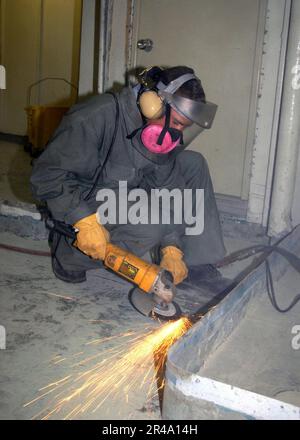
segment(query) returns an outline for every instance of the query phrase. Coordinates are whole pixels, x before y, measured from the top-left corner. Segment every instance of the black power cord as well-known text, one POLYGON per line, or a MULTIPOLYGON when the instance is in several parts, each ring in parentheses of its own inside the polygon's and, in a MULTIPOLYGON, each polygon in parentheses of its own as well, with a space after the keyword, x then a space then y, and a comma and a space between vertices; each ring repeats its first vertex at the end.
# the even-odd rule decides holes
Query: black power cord
MULTIPOLYGON (((300 225, 296 225, 293 230, 282 237, 275 243, 272 246, 270 238, 268 245, 256 245, 244 248, 234 252, 215 264, 215 267, 219 268, 224 267, 237 261, 241 261, 255 255, 262 253, 259 263, 260 265, 264 260, 266 269, 266 287, 268 296, 273 307, 280 313, 285 313, 291 310, 300 300, 300 294, 296 295, 288 307, 284 309, 280 308, 276 299, 276 295, 274 286, 272 273, 268 259, 272 252, 276 252, 286 259, 291 266, 300 274, 300 258, 289 251, 279 246, 279 244, 300 225)), ((240 275, 246 276, 241 271, 233 281, 233 287, 241 281, 240 275)))
POLYGON ((266 269, 266 281, 267 291, 270 301, 272 305, 277 311, 281 313, 285 313, 291 310, 300 300, 300 294, 296 295, 290 304, 287 308, 283 309, 280 308, 277 302, 276 297, 273 281, 272 273, 270 267, 270 265, 268 259, 267 259, 265 263, 266 269))

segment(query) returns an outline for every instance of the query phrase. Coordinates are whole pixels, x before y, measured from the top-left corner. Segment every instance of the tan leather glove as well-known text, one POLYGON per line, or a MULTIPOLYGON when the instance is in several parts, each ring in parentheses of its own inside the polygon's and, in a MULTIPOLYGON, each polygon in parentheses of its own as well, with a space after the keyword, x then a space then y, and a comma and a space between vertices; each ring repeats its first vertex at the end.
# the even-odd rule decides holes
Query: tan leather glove
POLYGON ((162 259, 160 265, 162 268, 167 270, 172 273, 174 282, 175 286, 176 285, 183 281, 188 275, 188 270, 186 265, 183 260, 183 252, 175 246, 168 246, 164 248, 163 247, 162 251, 162 259))
POLYGON ((76 241, 72 244, 84 253, 94 259, 104 260, 105 256, 106 244, 109 242, 110 238, 109 232, 99 223, 100 218, 93 214, 80 220, 73 225, 78 231, 76 241))

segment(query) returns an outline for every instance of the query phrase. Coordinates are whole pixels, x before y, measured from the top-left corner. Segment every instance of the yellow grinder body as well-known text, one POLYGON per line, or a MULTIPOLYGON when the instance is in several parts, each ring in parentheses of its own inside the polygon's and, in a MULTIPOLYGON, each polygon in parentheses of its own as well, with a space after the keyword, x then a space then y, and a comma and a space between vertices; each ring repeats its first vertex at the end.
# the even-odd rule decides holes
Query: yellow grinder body
POLYGON ((145 292, 152 293, 155 284, 161 270, 159 266, 149 263, 129 252, 115 245, 108 243, 106 249, 106 253, 104 262, 105 266, 109 268, 121 276, 132 282, 145 292))

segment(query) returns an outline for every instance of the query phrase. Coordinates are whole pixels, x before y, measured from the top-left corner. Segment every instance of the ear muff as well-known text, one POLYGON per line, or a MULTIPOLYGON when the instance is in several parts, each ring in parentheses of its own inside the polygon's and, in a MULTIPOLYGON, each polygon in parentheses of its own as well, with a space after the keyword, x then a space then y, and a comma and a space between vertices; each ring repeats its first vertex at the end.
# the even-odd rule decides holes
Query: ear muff
POLYGON ((149 90, 151 91, 146 91, 141 94, 139 99, 139 103, 140 109, 145 118, 150 119, 157 119, 163 116, 164 112, 164 102, 156 92, 149 90))

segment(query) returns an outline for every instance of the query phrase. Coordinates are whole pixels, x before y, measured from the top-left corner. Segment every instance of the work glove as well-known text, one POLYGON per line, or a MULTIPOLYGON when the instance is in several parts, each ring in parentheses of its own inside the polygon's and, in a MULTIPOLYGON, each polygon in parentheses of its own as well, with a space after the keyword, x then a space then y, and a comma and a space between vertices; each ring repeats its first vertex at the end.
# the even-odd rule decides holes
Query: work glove
POLYGON ((167 246, 161 250, 162 255, 162 259, 160 263, 160 267, 170 272, 173 276, 173 280, 175 285, 179 284, 181 282, 186 278, 188 274, 188 270, 186 265, 183 259, 183 252, 178 248, 174 246, 167 246))
POLYGON ((80 220, 73 225, 78 230, 75 242, 72 244, 84 253, 94 259, 104 260, 105 256, 106 246, 110 239, 109 233, 100 223, 100 218, 95 214, 93 214, 80 220))

